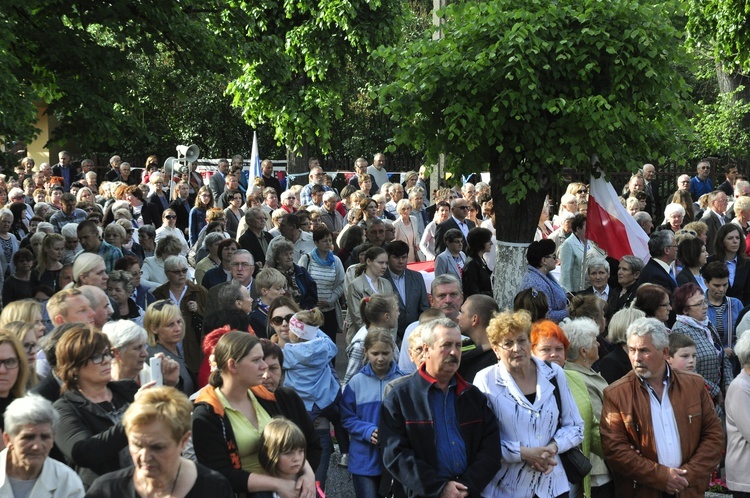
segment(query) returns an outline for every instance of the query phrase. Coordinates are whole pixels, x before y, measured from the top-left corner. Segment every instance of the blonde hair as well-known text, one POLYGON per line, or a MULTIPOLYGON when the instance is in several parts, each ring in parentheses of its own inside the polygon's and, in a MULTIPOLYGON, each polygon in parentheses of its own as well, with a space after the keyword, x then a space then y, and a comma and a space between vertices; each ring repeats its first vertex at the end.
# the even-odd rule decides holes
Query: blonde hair
POLYGON ((26 387, 28 379, 29 371, 26 355, 20 340, 10 332, 2 330, 0 330, 0 345, 7 343, 13 348, 18 359, 18 375, 16 381, 10 390, 10 395, 16 398, 24 397, 26 393, 26 387))
POLYGON ((296 317, 302 322, 308 325, 319 327, 323 325, 325 320, 322 312, 317 307, 310 310, 303 310, 296 313, 296 317))
POLYGON ((173 439, 178 442, 191 430, 191 423, 192 405, 184 394, 173 387, 162 386, 148 389, 142 392, 130 405, 125 413, 122 422, 126 433, 128 437, 133 429, 151 424, 155 422, 162 422, 168 429, 173 439))
POLYGON ((505 311, 498 313, 491 319, 487 328, 487 334, 491 344, 498 345, 503 339, 523 333, 529 338, 532 325, 531 316, 529 312, 525 310, 520 310, 515 312, 505 311))
POLYGON ((0 328, 11 322, 26 322, 32 325, 35 323, 36 313, 42 314, 42 304, 33 299, 25 299, 21 300, 15 301, 9 303, 5 306, 0 314, 0 328))
MULTIPOLYGON (((182 318, 181 312, 178 306, 168 300, 162 300, 155 302, 148 306, 146 313, 143 320, 143 326, 146 330, 148 334, 148 344, 152 347, 157 345, 158 341, 158 337, 155 331, 176 317, 182 318)), ((182 338, 184 338, 185 332, 185 323, 182 319, 182 338)))
MULTIPOLYGON (((2 326, 3 329, 16 337, 19 341, 23 341, 25 336, 30 332, 32 332, 36 340, 36 334, 34 321, 32 320, 31 322, 19 321, 8 322, 2 326)), ((26 383, 27 390, 35 386, 40 382, 35 369, 28 368, 28 379, 26 383)), ((24 353, 26 352, 24 347, 24 353)))
POLYGON ((294 422, 282 417, 275 417, 266 426, 263 431, 260 442, 261 443, 258 455, 258 461, 267 474, 277 478, 279 474, 277 468, 280 457, 284 454, 301 449, 305 452, 307 444, 304 434, 301 430, 294 422))

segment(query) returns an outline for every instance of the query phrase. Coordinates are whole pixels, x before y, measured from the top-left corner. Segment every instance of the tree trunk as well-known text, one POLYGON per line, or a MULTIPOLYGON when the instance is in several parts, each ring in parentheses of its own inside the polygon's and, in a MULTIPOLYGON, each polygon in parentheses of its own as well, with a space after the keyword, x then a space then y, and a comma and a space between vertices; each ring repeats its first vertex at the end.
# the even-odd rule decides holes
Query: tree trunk
POLYGON ((722 65, 718 64, 716 69, 718 86, 721 93, 730 93, 735 91, 740 86, 744 86, 744 89, 736 95, 736 98, 740 98, 746 102, 750 101, 750 77, 742 74, 731 74, 724 71, 722 65))
MULTIPOLYGON (((289 147, 287 147, 287 173, 289 174, 308 173, 308 162, 310 154, 308 146, 303 146, 300 150, 296 151, 289 147)), ((305 184, 307 179, 305 176, 305 184)))
POLYGON ((537 225, 548 190, 548 181, 539 181, 545 188, 537 192, 529 190, 522 202, 511 205, 501 191, 501 187, 504 183, 503 173, 499 156, 491 164, 490 168, 492 193, 495 216, 496 237, 497 241, 496 254, 496 263, 494 271, 494 296, 501 309, 512 309, 514 297, 526 272, 527 265, 526 254, 527 247, 533 240, 537 225))

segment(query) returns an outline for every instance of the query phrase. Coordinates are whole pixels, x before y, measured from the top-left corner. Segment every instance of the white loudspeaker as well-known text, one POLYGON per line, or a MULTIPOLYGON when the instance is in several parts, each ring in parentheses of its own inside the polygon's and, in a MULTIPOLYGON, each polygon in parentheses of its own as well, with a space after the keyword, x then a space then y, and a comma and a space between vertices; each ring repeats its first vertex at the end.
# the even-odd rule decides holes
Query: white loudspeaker
POLYGON ((164 163, 164 167, 165 173, 168 179, 171 179, 175 174, 175 170, 179 171, 181 167, 180 163, 178 159, 174 157, 168 157, 164 163))
POLYGON ((176 149, 179 155, 184 157, 185 160, 189 163, 195 162, 200 156, 200 150, 198 146, 193 144, 189 146, 181 145, 177 146, 176 149))

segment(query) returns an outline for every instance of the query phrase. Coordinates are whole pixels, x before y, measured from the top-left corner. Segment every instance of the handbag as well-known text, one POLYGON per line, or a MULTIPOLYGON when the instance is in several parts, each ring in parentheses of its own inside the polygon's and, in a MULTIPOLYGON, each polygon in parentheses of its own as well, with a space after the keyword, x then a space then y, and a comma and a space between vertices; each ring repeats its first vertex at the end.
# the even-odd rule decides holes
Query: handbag
MULTIPOLYGON (((589 459, 583 453, 579 447, 575 447, 563 453, 558 453, 567 477, 568 481, 575 484, 582 483, 585 478, 592 470, 592 465, 589 459)), ((560 391, 557 381, 556 376, 553 376, 550 381, 554 387, 554 394, 559 413, 557 428, 559 429, 562 425, 562 407, 560 391)), ((549 362, 544 362, 549 365, 549 362)))

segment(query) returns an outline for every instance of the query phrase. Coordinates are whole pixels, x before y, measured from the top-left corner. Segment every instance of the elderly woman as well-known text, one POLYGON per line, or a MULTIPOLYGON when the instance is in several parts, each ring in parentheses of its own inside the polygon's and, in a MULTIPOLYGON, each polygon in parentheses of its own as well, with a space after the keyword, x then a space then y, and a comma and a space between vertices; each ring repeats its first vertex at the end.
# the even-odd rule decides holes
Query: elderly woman
POLYGON ((167 282, 167 276, 164 270, 164 262, 168 257, 180 255, 183 249, 182 243, 178 238, 171 236, 166 236, 157 242, 154 256, 145 258, 143 265, 142 283, 147 289, 153 293, 156 288, 167 282))
POLYGON ((205 247, 207 248, 208 252, 207 256, 200 260, 195 267, 195 281, 199 284, 202 280, 206 272, 221 265, 221 260, 218 254, 218 249, 219 245, 225 238, 223 233, 210 233, 206 235, 205 242, 205 247))
POLYGON ((532 358, 530 334, 532 325, 529 314, 525 311, 513 312, 506 311, 495 315, 487 329, 488 338, 499 360, 497 365, 482 370, 475 377, 474 384, 487 395, 491 407, 500 421, 502 467, 482 494, 488 497, 505 496, 551 498, 563 495, 570 490, 566 475, 558 455, 583 443, 583 423, 568 385, 564 371, 559 365, 532 358), (554 395, 554 391, 560 392, 559 399, 554 395))
POLYGON ((277 389, 273 394, 261 385, 267 368, 262 347, 259 339, 249 334, 240 332, 229 332, 220 338, 213 352, 217 368, 212 372, 209 385, 200 392, 193 413, 193 442, 198 462, 221 473, 228 479, 235 493, 242 494, 266 491, 278 493, 283 496, 315 497, 315 480, 312 466, 317 467, 321 450, 318 439, 309 417, 298 397, 293 397, 286 389, 277 389), (296 482, 279 479, 265 475, 258 461, 260 435, 271 418, 279 415, 288 418, 302 429, 307 441, 306 461, 301 475, 296 482))
POLYGON ((640 258, 630 255, 626 255, 621 258, 617 273, 617 278, 618 284, 610 291, 608 317, 622 309, 629 307, 635 298, 635 294, 638 287, 638 280, 645 264, 640 258))
POLYGON ((640 286, 636 292, 636 296, 632 306, 644 312, 647 318, 655 318, 665 324, 669 319, 670 311, 672 310, 671 297, 669 291, 665 288, 659 285, 647 283, 640 286))
POLYGON ((726 412, 727 447, 726 452, 726 477, 727 487, 733 492, 733 496, 747 498, 750 494, 750 476, 747 471, 750 466, 750 412, 747 408, 750 403, 750 334, 745 333, 741 336, 734 349, 742 368, 740 372, 727 389, 725 404, 726 412))
POLYGON ((129 255, 117 261, 115 265, 115 270, 121 270, 126 271, 131 275, 134 288, 133 292, 130 296, 141 309, 144 309, 155 300, 154 296, 148 290, 141 282, 142 274, 141 265, 137 257, 129 255))
POLYGON ((708 302, 701 288, 695 284, 690 283, 682 286, 674 291, 674 307, 677 314, 677 320, 671 332, 686 334, 696 342, 697 360, 695 372, 703 376, 712 398, 717 407, 723 407, 724 401, 724 392, 734 378, 730 361, 723 348, 721 340, 714 326, 708 319, 707 314, 708 302))
POLYGON ((2 261, 2 269, 4 278, 9 277, 14 271, 14 266, 12 262, 13 256, 20 246, 20 242, 10 231, 14 219, 13 214, 7 207, 0 209, 0 251, 4 258, 2 261))
POLYGON ((157 387, 144 392, 126 411, 122 422, 128 442, 133 465, 105 475, 96 480, 86 496, 93 498, 107 498, 117 496, 154 496, 159 492, 164 493, 169 492, 169 496, 210 496, 220 498, 232 498, 234 494, 228 481, 220 474, 200 464, 181 456, 190 438, 192 404, 183 394, 171 387, 157 387))
POLYGON ((114 270, 109 276, 107 284, 107 293, 111 300, 117 305, 120 319, 131 320, 138 325, 142 325, 143 316, 145 311, 137 305, 135 301, 131 298, 134 289, 133 278, 131 274, 127 271, 121 270, 114 270))
POLYGON ((78 255, 75 260, 73 266, 73 272, 74 286, 79 287, 85 285, 92 285, 106 291, 107 287, 108 276, 104 259, 100 255, 85 252, 78 255))
POLYGON ((644 318, 647 315, 642 311, 634 307, 630 307, 621 310, 615 313, 610 320, 608 328, 608 340, 613 346, 613 350, 608 354, 600 359, 598 366, 602 376, 609 384, 613 383, 626 375, 632 370, 632 365, 628 356, 627 345, 627 329, 631 323, 640 318, 644 318))
POLYGON ((581 270, 584 263, 584 257, 592 251, 586 247, 590 244, 586 238, 586 216, 578 213, 573 219, 571 224, 572 234, 563 243, 560 248, 560 263, 561 275, 560 284, 569 292, 574 293, 579 292, 584 289, 584 282, 582 282, 581 270))
POLYGON ((150 189, 147 199, 147 207, 153 214, 154 220, 161 219, 163 211, 169 207, 169 201, 163 190, 164 184, 164 178, 162 174, 158 172, 156 172, 150 176, 148 181, 150 189))
MULTIPOLYGON (((186 259, 182 256, 172 256, 165 261, 165 268, 168 278, 168 282, 154 290, 154 296, 161 300, 171 300, 178 308, 184 320, 184 331, 185 339, 183 343, 186 364, 188 369, 193 375, 197 375, 201 359, 200 344, 203 318, 208 296, 208 292, 201 286, 188 281, 187 276, 188 267, 186 259)), ((147 331, 152 332, 146 325, 147 331)))
MULTIPOLYGON (((111 376, 114 381, 129 380, 140 384, 139 375, 148 357, 147 344, 148 334, 142 327, 128 320, 119 320, 105 324, 102 331, 110 340, 113 355, 111 376)), ((179 367, 178 363, 168 358, 162 353, 157 353, 157 357, 162 358, 162 372, 165 384, 170 385, 177 385, 179 378, 179 367)))
POLYGON ((443 238, 447 248, 435 257, 434 275, 437 276, 448 273, 453 275, 460 280, 466 261, 466 255, 463 251, 464 237, 461 231, 457 227, 446 231, 443 238))
POLYGON ((84 486, 89 487, 99 475, 120 469, 127 460, 127 442, 121 422, 124 411, 133 400, 138 388, 137 383, 130 381, 113 382, 111 376, 111 362, 113 355, 107 336, 84 325, 75 325, 61 337, 55 349, 57 362, 55 373, 62 383, 62 396, 53 405, 60 415, 60 426, 54 437, 57 446, 82 479, 84 486))
POLYGON ((267 254, 266 266, 279 270, 287 278, 287 289, 292 298, 304 309, 311 309, 317 305, 318 301, 317 283, 311 277, 308 271, 304 267, 297 265, 294 261, 294 245, 286 239, 284 239, 270 247, 267 254))
POLYGON ((725 262, 729 271, 729 286, 726 292, 727 296, 739 299, 746 305, 750 304, 750 260, 746 254, 746 240, 745 235, 741 228, 731 222, 722 226, 716 233, 714 244, 714 254, 708 258, 706 262, 719 261, 725 262))
POLYGON ((490 252, 492 245, 492 233, 488 228, 475 227, 470 230, 467 239, 468 246, 466 252, 467 257, 462 274, 462 278, 464 299, 475 294, 482 294, 493 297, 492 280, 492 272, 484 258, 485 254, 490 252))
POLYGON ((599 325, 589 318, 578 318, 561 323, 561 327, 570 342, 570 346, 567 351, 567 360, 564 369, 579 374, 586 386, 592 407, 594 422, 591 428, 592 434, 592 450, 589 457, 593 467, 589 476, 592 490, 592 496, 614 496, 615 492, 612 478, 603 459, 603 454, 599 432, 599 422, 602 416, 603 392, 609 383, 599 374, 591 368, 599 359, 599 350, 597 339, 600 332, 599 325))
POLYGON ((676 233, 679 231, 682 226, 685 214, 685 209, 682 205, 675 203, 671 203, 666 206, 664 212, 665 223, 658 228, 661 229, 669 229, 676 233))
MULTIPOLYGON (((531 350, 534 357, 549 363, 555 363, 564 369, 567 364, 566 358, 569 354, 570 342, 561 328, 550 320, 541 320, 532 324, 531 337, 531 350)), ((592 402, 581 374, 569 369, 565 369, 565 374, 570 389, 584 423, 584 438, 581 448, 584 453, 589 459, 593 445, 601 455, 601 443, 598 431, 598 417, 595 417, 592 402)), ((579 498, 591 496, 591 488, 590 477, 586 476, 582 484, 571 484, 570 496, 579 498)), ((571 322, 567 318, 564 323, 571 322)))
POLYGON ((412 206, 408 199, 400 199, 396 206, 396 211, 398 216, 393 225, 395 229, 395 239, 403 241, 409 246, 409 251, 407 263, 418 261, 418 254, 421 235, 418 228, 418 223, 416 217, 412 215, 412 206))
POLYGON ((705 243, 700 239, 696 237, 685 239, 678 243, 677 259, 683 264, 683 269, 677 275, 676 280, 678 285, 682 285, 690 283, 699 285, 704 292, 706 291, 706 285, 700 274, 700 269, 706 264, 708 256, 705 243))
POLYGON ((24 497, 83 498, 85 493, 82 481, 73 470, 63 463, 48 457, 53 446, 55 433, 58 427, 60 416, 53 408, 51 403, 40 396, 31 395, 14 401, 8 407, 4 415, 5 425, 3 440, 6 448, 0 454, 0 496, 9 498, 24 497))
POLYGON ((316 284, 318 297, 316 305, 324 314, 325 322, 321 329, 336 343, 336 334, 342 329, 343 320, 340 299, 344 293, 344 282, 345 272, 342 262, 332 251, 333 243, 333 236, 330 230, 324 225, 313 230, 313 239, 316 249, 300 258, 299 265, 307 270, 316 284))
POLYGON ((566 292, 551 273, 556 268, 557 260, 555 254, 556 244, 550 239, 543 239, 530 244, 526 255, 528 264, 527 271, 518 290, 534 289, 546 295, 549 307, 548 317, 557 323, 568 316, 567 306, 568 302, 566 292))

